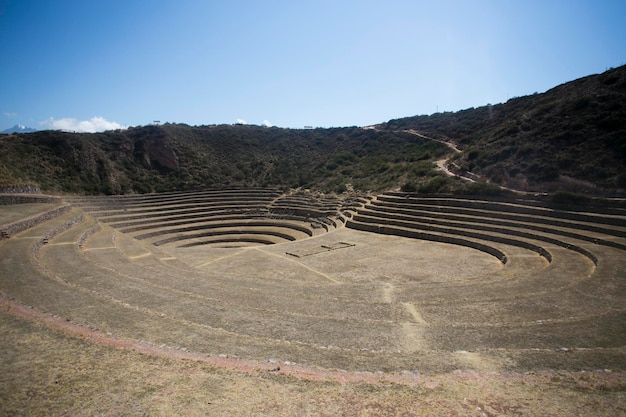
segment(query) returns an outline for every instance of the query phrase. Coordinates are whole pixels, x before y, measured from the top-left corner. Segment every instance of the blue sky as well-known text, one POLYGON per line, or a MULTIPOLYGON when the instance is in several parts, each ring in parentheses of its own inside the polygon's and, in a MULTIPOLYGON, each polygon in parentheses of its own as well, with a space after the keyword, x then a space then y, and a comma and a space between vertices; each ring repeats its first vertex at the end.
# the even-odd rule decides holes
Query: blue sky
POLYGON ((67 128, 77 130, 92 130, 149 124, 154 120, 185 123, 193 125, 245 122, 299 128, 305 126, 363 126, 412 115, 461 110, 547 90, 559 84, 626 64, 626 1, 491 0, 453 1, 387 0, 383 1, 185 0, 168 1, 150 0, 0 0, 0 130, 20 123, 34 128, 67 128))

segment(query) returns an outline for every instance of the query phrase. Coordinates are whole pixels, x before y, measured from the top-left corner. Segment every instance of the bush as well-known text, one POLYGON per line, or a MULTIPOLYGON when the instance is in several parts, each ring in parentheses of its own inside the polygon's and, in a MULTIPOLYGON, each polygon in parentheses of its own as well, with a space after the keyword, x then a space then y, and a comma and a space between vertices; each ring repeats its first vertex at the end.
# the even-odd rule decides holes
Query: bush
POLYGON ((401 186, 401 191, 406 192, 416 192, 418 188, 415 183, 411 182, 407 182, 401 186))
POLYGON ((618 175, 616 179, 617 186, 620 188, 626 188, 626 173, 622 173, 618 175))
POLYGON ((476 159, 479 157, 480 153, 478 150, 471 150, 467 155, 468 162, 476 159))
POLYGON ((558 191, 551 195, 550 199, 552 203, 559 205, 586 205, 591 203, 591 198, 584 195, 567 191, 558 191))
POLYGON ((505 194, 505 190, 495 184, 478 182, 474 182, 469 184, 463 189, 458 190, 457 193, 480 196, 500 196, 505 194))
POLYGON ((428 175, 433 170, 435 166, 432 162, 428 161, 420 161, 422 162, 415 163, 411 165, 411 170, 412 174, 418 177, 420 177, 428 175))
POLYGON ((347 189, 346 184, 342 183, 340 184, 339 184, 331 191, 333 191, 338 194, 341 194, 347 191, 347 189))
POLYGON ((450 184, 450 180, 445 177, 438 176, 433 178, 426 184, 419 187, 418 192, 428 194, 433 194, 447 191, 447 189, 450 184))

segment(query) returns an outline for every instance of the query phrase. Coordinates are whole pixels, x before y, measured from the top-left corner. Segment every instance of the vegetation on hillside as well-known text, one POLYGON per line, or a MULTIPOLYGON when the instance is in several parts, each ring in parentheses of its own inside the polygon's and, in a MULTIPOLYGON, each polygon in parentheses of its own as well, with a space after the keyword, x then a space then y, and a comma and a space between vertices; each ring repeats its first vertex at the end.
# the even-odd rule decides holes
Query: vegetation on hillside
POLYGON ((442 113, 391 120, 378 128, 390 130, 412 129, 438 139, 453 142, 463 151, 449 167, 459 173, 473 173, 494 183, 520 190, 545 191, 565 190, 595 194, 614 193, 626 189, 626 65, 599 75, 590 76, 555 87, 545 93, 511 99, 502 104, 472 108, 453 113, 442 113))
POLYGON ((311 129, 307 130, 225 125, 192 127, 180 124, 167 124, 160 126, 148 126, 94 134, 79 134, 51 131, 0 137, 0 170, 6 183, 35 182, 45 191, 97 194, 138 193, 211 187, 255 186, 291 188, 303 187, 342 193, 349 187, 361 190, 379 190, 396 188, 406 183, 422 184, 439 175, 433 161, 445 157, 450 151, 445 145, 403 132, 383 132, 359 128, 311 129))

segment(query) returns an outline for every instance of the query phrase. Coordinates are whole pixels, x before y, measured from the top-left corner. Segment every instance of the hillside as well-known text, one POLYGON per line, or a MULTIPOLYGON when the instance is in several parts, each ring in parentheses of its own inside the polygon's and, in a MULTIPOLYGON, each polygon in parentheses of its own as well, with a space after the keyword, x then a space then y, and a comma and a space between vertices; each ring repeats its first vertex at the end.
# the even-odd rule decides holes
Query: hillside
POLYGON ((449 167, 459 173, 471 173, 498 184, 521 190, 544 191, 566 190, 600 194, 625 191, 626 185, 626 67, 622 66, 599 75, 588 76, 556 87, 544 93, 511 99, 503 104, 472 108, 454 113, 442 113, 391 120, 378 128, 390 130, 413 129, 426 135, 455 143, 462 151, 449 167))
POLYGON ((303 187, 340 192, 351 186, 361 190, 379 190, 392 188, 412 181, 438 176, 434 162, 451 152, 445 145, 404 132, 382 132, 353 127, 348 128, 298 130, 236 125, 203 126, 195 127, 178 124, 167 124, 160 126, 148 126, 94 134, 82 134, 48 131, 0 137, 0 188, 30 184, 39 185, 42 191, 96 194, 137 193, 210 187, 254 186, 291 188, 303 187))
POLYGON ((494 193, 502 186, 518 190, 537 192, 571 191, 593 195, 621 195, 626 188, 626 66, 557 86, 545 93, 511 99, 505 103, 459 111, 391 120, 372 129, 354 127, 323 129, 288 129, 241 125, 190 126, 182 124, 168 124, 89 134, 49 131, 0 135, 0 189, 29 186, 40 187, 43 192, 65 192, 83 194, 117 194, 218 187, 253 186, 292 188, 302 187, 339 193, 351 188, 361 191, 380 191, 394 189, 423 192, 494 193), (476 183, 448 177, 438 169, 436 161, 447 160, 448 170, 475 179, 476 183), (443 142, 453 143, 462 151, 457 154, 443 142))

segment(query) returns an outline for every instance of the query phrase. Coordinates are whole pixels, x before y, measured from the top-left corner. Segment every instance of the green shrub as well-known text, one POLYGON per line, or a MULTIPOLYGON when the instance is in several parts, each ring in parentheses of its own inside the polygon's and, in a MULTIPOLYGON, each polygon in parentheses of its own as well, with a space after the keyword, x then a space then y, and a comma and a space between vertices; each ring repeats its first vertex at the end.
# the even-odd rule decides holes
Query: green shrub
POLYGON ((590 198, 584 195, 567 191, 558 191, 551 195, 550 199, 552 203, 559 205, 586 205, 592 202, 590 198))
POLYGON ((446 177, 438 176, 433 178, 426 184, 419 187, 418 192, 426 194, 433 194, 448 191, 448 187, 450 186, 450 180, 446 177))
POLYGON ((480 154, 480 151, 474 149, 469 152, 468 151, 467 158, 469 162, 478 158, 480 154))
POLYGON ((406 192, 416 192, 418 188, 415 183, 411 182, 407 182, 403 184, 401 188, 401 191, 406 192))
POLYGON ((500 196, 506 193, 502 188, 497 185, 489 183, 477 182, 467 184, 464 188, 462 188, 456 191, 456 193, 461 194, 481 196, 500 196))
POLYGON ((434 164, 432 162, 428 161, 421 161, 411 165, 411 173, 416 176, 419 177, 425 176, 431 172, 434 168, 434 164))
POLYGON ((616 183, 619 188, 626 188, 626 173, 620 173, 617 177, 616 179, 616 183))
POLYGON ((338 194, 341 194, 347 191, 347 189, 346 184, 342 183, 337 185, 330 191, 333 191, 338 194))

